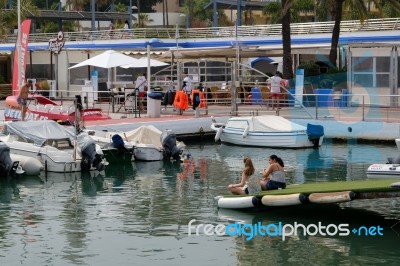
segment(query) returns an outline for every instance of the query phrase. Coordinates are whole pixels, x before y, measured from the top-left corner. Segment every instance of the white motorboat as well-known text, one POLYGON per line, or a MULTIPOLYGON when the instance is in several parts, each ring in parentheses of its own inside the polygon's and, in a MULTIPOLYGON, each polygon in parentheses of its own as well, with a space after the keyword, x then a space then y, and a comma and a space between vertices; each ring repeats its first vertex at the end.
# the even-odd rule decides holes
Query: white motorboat
POLYGON ((367 172, 367 177, 370 178, 391 178, 395 177, 396 178, 400 177, 400 164, 373 164, 368 167, 367 172))
POLYGON ((140 161, 156 161, 172 159, 179 160, 185 146, 184 142, 176 141, 176 135, 169 130, 162 131, 151 125, 143 125, 131 131, 125 132, 108 132, 105 137, 106 138, 93 137, 97 142, 102 141, 110 143, 113 142, 113 146, 119 146, 118 142, 123 141, 126 149, 133 150, 134 159, 140 161), (120 138, 112 139, 117 135, 122 137, 120 138))
MULTIPOLYGON (((385 164, 373 164, 368 167, 367 172, 367 177, 370 178, 383 178, 400 177, 400 155, 396 156, 398 157, 393 158, 391 157, 387 158, 387 163, 385 164)), ((395 143, 400 151, 400 139, 395 139, 395 143)))
POLYGON ((76 147, 74 147, 75 139, 74 135, 56 122, 49 120, 40 120, 36 121, 11 122, 4 125, 3 132, 4 136, 0 139, 5 142, 10 149, 11 153, 30 157, 38 159, 43 165, 45 171, 54 172, 70 172, 92 170, 102 171, 107 163, 103 159, 102 151, 96 148, 94 140, 89 137, 86 133, 81 133, 76 136, 76 147))
POLYGON ((282 117, 269 115, 263 116, 233 117, 228 120, 226 124, 217 123, 214 119, 211 127, 216 133, 215 139, 216 141, 220 140, 225 143, 248 146, 270 147, 283 148, 301 148, 318 147, 322 145, 324 133, 323 127, 319 125, 315 125, 307 124, 307 127, 294 123, 282 117))

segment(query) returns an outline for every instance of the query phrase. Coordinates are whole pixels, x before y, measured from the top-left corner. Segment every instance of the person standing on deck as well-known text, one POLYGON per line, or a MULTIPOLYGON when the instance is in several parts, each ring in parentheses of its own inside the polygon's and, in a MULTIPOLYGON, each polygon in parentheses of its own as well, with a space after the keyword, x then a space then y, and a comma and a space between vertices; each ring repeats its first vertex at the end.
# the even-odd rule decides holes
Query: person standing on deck
POLYGON ((21 120, 24 121, 25 121, 25 117, 27 109, 27 101, 29 93, 30 88, 32 88, 32 80, 28 80, 28 82, 23 85, 20 90, 17 98, 17 102, 19 105, 21 109, 21 120))
POLYGON ((189 105, 191 105, 191 101, 192 85, 192 81, 189 75, 187 73, 186 76, 183 80, 183 84, 185 84, 183 88, 184 92, 188 95, 189 105))
POLYGON ((280 77, 280 73, 281 72, 277 71, 274 76, 270 78, 270 93, 271 91, 270 97, 272 101, 272 108, 273 110, 276 104, 277 109, 279 109, 279 100, 281 97, 281 86, 282 78, 280 77))
POLYGON ((143 73, 142 76, 138 76, 135 82, 135 87, 138 91, 138 95, 139 105, 140 110, 142 111, 144 110, 143 105, 144 107, 144 98, 145 98, 148 85, 146 77, 146 73, 143 73))

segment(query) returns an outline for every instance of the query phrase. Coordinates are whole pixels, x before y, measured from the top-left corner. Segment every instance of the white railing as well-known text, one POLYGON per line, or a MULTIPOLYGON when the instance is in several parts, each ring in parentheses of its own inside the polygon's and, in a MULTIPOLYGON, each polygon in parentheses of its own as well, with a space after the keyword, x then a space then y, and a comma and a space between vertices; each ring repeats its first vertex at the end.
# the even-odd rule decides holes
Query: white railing
MULTIPOLYGON (((113 39, 117 40, 124 39, 142 39, 155 38, 176 39, 176 28, 136 28, 128 30, 119 29, 112 32, 108 30, 96 31, 65 32, 65 41, 72 41, 103 40, 113 39)), ((236 31, 235 27, 198 28, 178 29, 180 39, 195 38, 210 38, 233 37, 260 37, 281 35, 281 24, 271 24, 269 25, 239 26, 236 31)), ((387 18, 383 19, 370 19, 363 22, 357 20, 341 21, 341 32, 374 31, 384 31, 397 30, 400 28, 399 24, 400 18, 387 18)), ((291 35, 306 34, 310 34, 331 33, 334 25, 333 21, 326 22, 291 23, 291 35)), ((56 33, 34 33, 30 35, 30 42, 47 42, 51 39, 56 37, 56 33)), ((14 43, 16 40, 16 33, 2 38, 2 42, 14 43)))

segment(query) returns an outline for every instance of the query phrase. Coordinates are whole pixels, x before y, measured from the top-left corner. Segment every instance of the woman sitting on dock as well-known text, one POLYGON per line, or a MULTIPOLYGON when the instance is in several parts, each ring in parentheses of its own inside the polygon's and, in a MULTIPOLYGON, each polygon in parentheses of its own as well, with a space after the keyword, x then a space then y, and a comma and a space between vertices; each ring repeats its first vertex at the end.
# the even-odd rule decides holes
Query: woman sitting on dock
POLYGON ((258 178, 254 176, 255 169, 254 167, 251 159, 247 157, 245 157, 243 161, 245 165, 245 167, 243 171, 242 170, 241 182, 236 184, 232 184, 228 185, 228 190, 234 194, 253 194, 259 192, 261 189, 258 178))
POLYGON ((271 155, 269 158, 269 167, 264 169, 262 173, 263 177, 260 183, 262 190, 269 190, 284 189, 286 188, 286 184, 284 168, 284 164, 281 158, 276 155, 271 155))

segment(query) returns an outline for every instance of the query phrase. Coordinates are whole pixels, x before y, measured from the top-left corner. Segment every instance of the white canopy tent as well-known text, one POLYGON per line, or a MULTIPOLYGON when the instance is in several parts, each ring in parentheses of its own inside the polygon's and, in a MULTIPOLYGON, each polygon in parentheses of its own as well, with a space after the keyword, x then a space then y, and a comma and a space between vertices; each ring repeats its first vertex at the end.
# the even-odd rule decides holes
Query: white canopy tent
MULTIPOLYGON (((115 71, 112 71, 113 68, 122 66, 123 65, 133 65, 140 61, 137 59, 114 50, 108 50, 93 57, 75 65, 69 68, 70 69, 85 66, 92 66, 104 68, 108 69, 108 80, 107 85, 109 90, 112 89, 115 82, 115 71)), ((97 92, 98 88, 97 84, 93 84, 94 86, 94 90, 97 92)))
POLYGON ((75 68, 83 66, 94 66, 104 68, 109 68, 118 67, 123 65, 136 64, 139 60, 135 58, 128 56, 116 51, 112 50, 108 50, 98 55, 86 60, 71 67, 69 69, 75 68))

